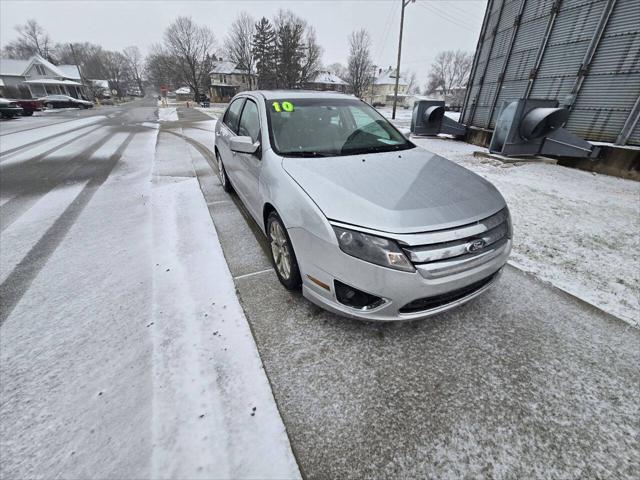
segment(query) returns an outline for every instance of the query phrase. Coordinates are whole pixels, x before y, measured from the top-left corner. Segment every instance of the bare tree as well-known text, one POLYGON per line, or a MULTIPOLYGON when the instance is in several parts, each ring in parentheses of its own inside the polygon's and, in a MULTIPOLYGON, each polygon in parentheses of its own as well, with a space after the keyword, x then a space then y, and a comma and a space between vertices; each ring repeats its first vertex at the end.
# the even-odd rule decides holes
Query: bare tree
POLYGON ((115 51, 103 51, 102 59, 111 89, 116 91, 118 97, 123 97, 125 94, 125 86, 128 80, 127 61, 126 57, 122 53, 115 51))
POLYGON ((233 23, 228 34, 224 44, 224 50, 227 58, 235 63, 239 69, 244 70, 251 74, 255 71, 255 65, 254 52, 252 47, 253 37, 256 31, 255 21, 250 15, 245 12, 241 12, 233 23))
POLYGON ((408 79, 407 88, 407 94, 415 94, 419 93, 419 87, 416 73, 412 71, 412 72, 404 74, 403 76, 408 79))
POLYGON ((128 70, 132 80, 136 85, 143 96, 144 93, 142 77, 143 71, 143 58, 138 46, 131 46, 126 48, 125 48, 123 52, 127 62, 128 70))
POLYGON ((428 76, 428 80, 425 93, 431 94, 437 91, 447 97, 459 92, 465 88, 467 83, 473 61, 473 57, 471 53, 459 50, 455 51, 451 50, 441 52, 437 55, 435 60, 432 64, 428 76))
POLYGON ((364 28, 351 33, 349 40, 349 53, 347 71, 347 81, 354 95, 361 99, 370 85, 373 66, 370 55, 371 39, 369 34, 364 28))
POLYGON ((25 59, 37 54, 49 61, 54 61, 53 46, 52 42, 47 32, 38 24, 36 20, 30 19, 23 25, 16 26, 15 28, 19 35, 17 39, 6 45, 3 49, 3 56, 10 58, 25 59))
POLYGON ((300 82, 303 83, 313 80, 314 76, 321 67, 322 47, 317 42, 315 30, 313 27, 307 27, 306 37, 304 45, 304 54, 300 77, 300 82))
POLYGON ((168 62, 167 67, 173 71, 172 76, 190 87, 194 94, 194 98, 198 99, 207 82, 214 58, 215 35, 208 27, 198 25, 189 17, 179 17, 165 30, 164 39, 163 59, 168 62))
POLYGON ((62 44, 55 44, 56 59, 63 64, 75 64, 80 68, 83 78, 88 79, 106 79, 107 75, 103 60, 105 51, 99 45, 83 42, 84 43, 62 44))
POLYGON ((348 78, 348 71, 346 67, 342 64, 338 62, 334 63, 326 66, 326 69, 340 78, 344 80, 344 79, 348 78))

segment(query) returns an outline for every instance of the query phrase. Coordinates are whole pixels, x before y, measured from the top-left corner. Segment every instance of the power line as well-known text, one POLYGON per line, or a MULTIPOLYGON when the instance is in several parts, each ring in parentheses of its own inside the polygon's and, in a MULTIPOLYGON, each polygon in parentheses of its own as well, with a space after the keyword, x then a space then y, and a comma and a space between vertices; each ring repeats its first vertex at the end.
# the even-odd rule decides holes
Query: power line
POLYGON ((477 26, 465 23, 459 19, 454 18, 450 16, 446 13, 435 8, 435 7, 421 3, 415 3, 420 7, 429 12, 439 17, 439 18, 457 26, 467 29, 476 29, 477 26))

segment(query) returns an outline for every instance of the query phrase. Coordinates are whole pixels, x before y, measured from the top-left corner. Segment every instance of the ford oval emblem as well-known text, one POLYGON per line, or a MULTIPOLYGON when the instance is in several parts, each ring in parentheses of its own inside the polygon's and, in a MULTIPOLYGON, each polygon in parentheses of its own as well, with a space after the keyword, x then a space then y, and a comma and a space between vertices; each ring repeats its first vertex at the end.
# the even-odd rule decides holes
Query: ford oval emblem
POLYGON ((476 252, 483 249, 485 246, 485 241, 482 239, 477 239, 467 244, 466 247, 467 252, 471 253, 476 252))

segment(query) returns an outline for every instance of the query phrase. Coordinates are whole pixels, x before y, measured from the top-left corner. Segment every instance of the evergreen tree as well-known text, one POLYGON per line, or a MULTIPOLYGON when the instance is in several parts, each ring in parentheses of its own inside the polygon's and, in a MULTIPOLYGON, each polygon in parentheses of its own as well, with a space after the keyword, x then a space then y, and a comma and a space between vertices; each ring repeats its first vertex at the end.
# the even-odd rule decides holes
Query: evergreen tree
POLYGON ((258 88, 261 89, 272 89, 277 87, 276 45, 274 28, 267 18, 263 17, 255 26, 255 33, 253 39, 253 55, 255 60, 258 88))
POLYGON ((278 77, 278 87, 290 89, 298 87, 303 80, 305 60, 306 56, 305 48, 306 48, 304 35, 306 30, 306 23, 290 11, 280 11, 275 21, 276 29, 276 48, 277 56, 276 60, 278 77))

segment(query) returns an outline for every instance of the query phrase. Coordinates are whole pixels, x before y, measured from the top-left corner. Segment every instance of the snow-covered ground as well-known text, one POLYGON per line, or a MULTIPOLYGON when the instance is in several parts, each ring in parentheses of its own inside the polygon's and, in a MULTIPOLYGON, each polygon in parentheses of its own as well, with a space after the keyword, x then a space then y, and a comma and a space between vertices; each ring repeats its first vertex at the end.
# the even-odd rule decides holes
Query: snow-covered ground
POLYGON ((219 118, 224 112, 228 104, 215 104, 211 103, 209 108, 196 107, 196 109, 209 116, 215 119, 219 118))
POLYGON ((178 121, 177 108, 175 107, 166 106, 158 108, 158 118, 160 122, 171 121, 178 121))
POLYGON ((413 142, 424 148, 463 165, 491 181, 501 192, 509 204, 514 226, 514 246, 511 263, 604 310, 636 326, 640 324, 640 183, 550 164, 505 164, 494 160, 475 158, 472 152, 488 150, 464 142, 442 139, 412 137, 413 142))
MULTIPOLYGON (((124 126, 94 125, 87 120, 63 124, 83 128, 62 134, 58 125, 6 135, 11 149, 57 133, 61 135, 0 158, 3 178, 2 202, 21 214, 2 227, 0 274, 3 296, 0 312, 0 393, 1 452, 0 478, 297 478, 301 477, 250 330, 235 293, 235 288, 183 140, 156 128, 139 128, 155 121, 155 109, 130 109, 127 115, 136 118, 128 133, 124 126)), ((0 155, 7 150, 2 136, 0 155)))

